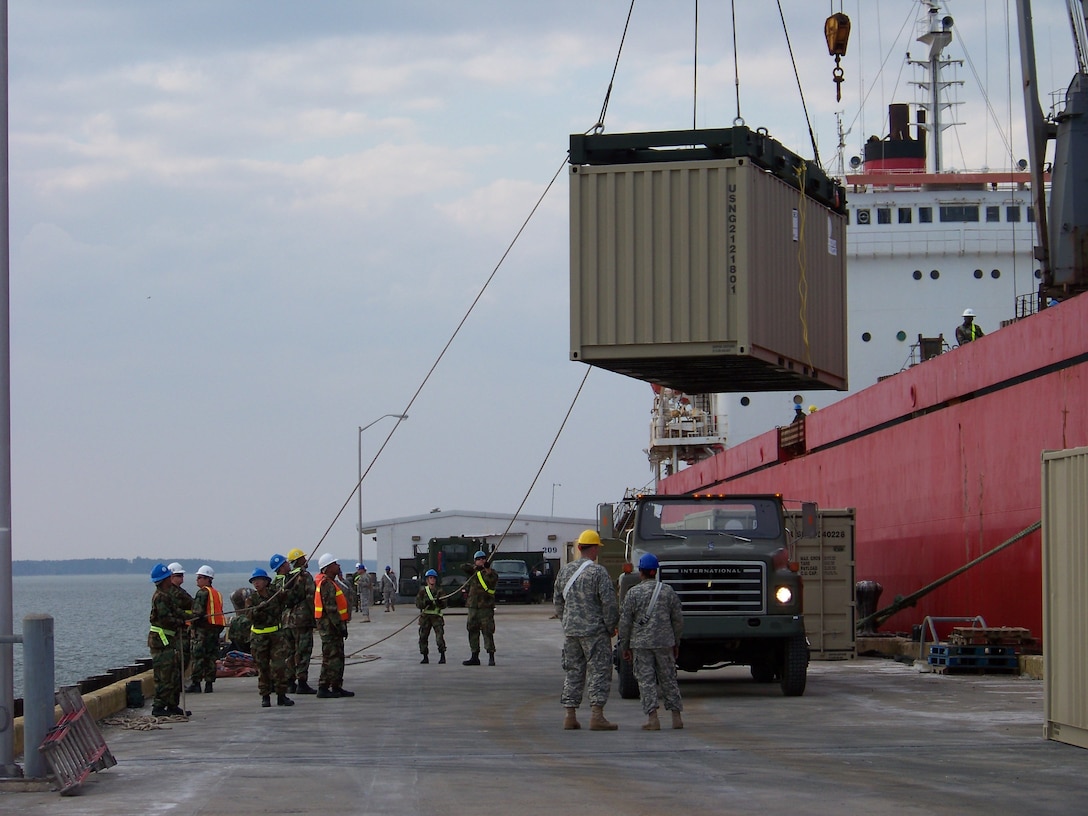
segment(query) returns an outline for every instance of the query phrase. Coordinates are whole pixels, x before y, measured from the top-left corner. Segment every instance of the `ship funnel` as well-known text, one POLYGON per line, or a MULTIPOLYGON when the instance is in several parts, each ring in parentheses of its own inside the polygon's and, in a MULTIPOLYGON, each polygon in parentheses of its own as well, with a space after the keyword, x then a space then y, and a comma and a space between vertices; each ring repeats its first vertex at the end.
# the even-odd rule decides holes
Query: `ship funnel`
POLYGON ((909 129, 909 106, 904 103, 894 103, 889 106, 889 139, 897 141, 910 140, 909 129))

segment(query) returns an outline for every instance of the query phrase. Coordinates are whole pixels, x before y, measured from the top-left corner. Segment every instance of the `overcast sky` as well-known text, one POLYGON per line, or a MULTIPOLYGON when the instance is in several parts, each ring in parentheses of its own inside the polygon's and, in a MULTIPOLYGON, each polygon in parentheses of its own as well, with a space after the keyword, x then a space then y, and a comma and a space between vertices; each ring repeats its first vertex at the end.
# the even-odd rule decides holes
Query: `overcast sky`
MULTIPOLYGON (((527 492, 586 370, 569 353, 567 187, 565 169, 429 381, 409 406, 428 371, 564 158, 570 135, 596 123, 626 18, 629 0, 295 1, 11 0, 9 10, 13 558, 131 557, 260 559, 295 546, 325 551, 355 552, 356 501, 332 524, 357 482, 359 428, 389 413, 409 412, 362 485, 365 520, 445 510, 514 512, 527 492)), ((740 83, 738 112, 729 3, 699 3, 698 97, 693 105, 694 2, 638 1, 604 123, 609 132, 729 126, 738 115, 809 159, 813 154, 775 3, 737 3, 740 83)), ((913 2, 834 2, 855 19, 842 105, 836 105, 823 29, 828 3, 782 0, 823 162, 835 158, 835 110, 844 111, 852 156, 867 135, 884 132, 884 106, 913 98, 900 69, 913 2)), ((649 385, 594 370, 523 512, 593 518, 596 504, 648 483, 649 385)), ((991 88, 995 116, 1022 146, 1015 58, 1010 78, 1004 0, 948 4, 976 69, 991 88), (970 22, 956 6, 985 12, 970 22)), ((995 126, 985 140, 950 149, 971 166, 1002 166, 1004 149, 995 126)), ((1039 38, 1068 51, 1060 0, 1036 1, 1039 38)), ((386 417, 362 434, 364 467, 396 423, 386 417)), ((1041 63, 1045 89, 1065 87, 1072 69, 1049 55, 1041 63)))

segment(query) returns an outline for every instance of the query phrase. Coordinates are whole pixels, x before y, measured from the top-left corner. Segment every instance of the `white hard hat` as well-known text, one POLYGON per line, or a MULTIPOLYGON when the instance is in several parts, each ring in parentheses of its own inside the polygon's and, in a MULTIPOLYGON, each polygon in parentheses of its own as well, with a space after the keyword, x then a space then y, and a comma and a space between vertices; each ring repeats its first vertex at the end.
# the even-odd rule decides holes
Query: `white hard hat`
POLYGON ((208 565, 203 565, 196 570, 196 575, 204 576, 210 578, 214 578, 215 573, 213 569, 208 565))
POLYGON ((185 569, 181 564, 177 562, 173 562, 166 566, 171 572, 173 574, 185 574, 185 569))
POLYGON ((320 556, 318 561, 319 569, 323 570, 324 568, 333 563, 338 563, 338 559, 330 553, 325 553, 320 556))
POLYGON ((976 315, 974 309, 968 308, 964 310, 962 317, 975 317, 976 315))

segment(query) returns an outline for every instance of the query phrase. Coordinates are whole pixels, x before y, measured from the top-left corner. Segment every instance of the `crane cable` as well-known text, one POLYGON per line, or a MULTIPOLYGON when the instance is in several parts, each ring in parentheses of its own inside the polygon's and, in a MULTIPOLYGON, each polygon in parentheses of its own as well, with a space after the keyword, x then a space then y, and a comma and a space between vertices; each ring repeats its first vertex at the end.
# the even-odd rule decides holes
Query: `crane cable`
POLYGON ((784 14, 781 0, 777 0, 777 4, 789 54, 797 85, 801 104, 804 112, 806 124, 812 145, 815 163, 819 166, 821 165, 817 146, 800 79, 796 60, 794 55, 784 14))
POLYGON ((597 123, 588 132, 598 134, 604 131, 604 127, 605 119, 621 55, 633 12, 633 9, 635 0, 631 0, 619 46, 617 52, 612 72, 605 95, 597 123))
MULTIPOLYGON (((407 414, 417 399, 479 302, 508 256, 548 194, 567 162, 566 156, 533 206, 461 319, 408 402, 400 413, 407 414)), ((401 424, 397 422, 389 432, 355 485, 310 553, 310 558, 317 552, 361 486, 363 482, 401 424)))

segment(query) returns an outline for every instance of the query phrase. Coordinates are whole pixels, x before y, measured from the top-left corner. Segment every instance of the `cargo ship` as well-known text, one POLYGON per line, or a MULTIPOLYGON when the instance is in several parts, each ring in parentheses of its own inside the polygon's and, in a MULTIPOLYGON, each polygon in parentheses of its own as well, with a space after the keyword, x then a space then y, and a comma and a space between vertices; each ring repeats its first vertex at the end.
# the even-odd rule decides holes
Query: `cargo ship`
POLYGON ((928 98, 914 105, 892 105, 887 135, 871 137, 842 178, 847 194, 849 393, 826 392, 760 393, 692 397, 656 388, 649 459, 657 471, 659 492, 776 492, 788 498, 856 510, 856 577, 881 585, 880 607, 912 594, 978 560, 973 566, 884 620, 881 631, 908 631, 925 617, 982 617, 987 625, 1042 629, 1041 538, 1032 528, 1041 518, 1041 452, 1088 445, 1088 299, 1081 241, 1085 208, 1073 200, 1088 148, 1072 131, 1083 110, 1084 64, 1047 124, 1059 133, 1051 180, 1038 153, 1002 172, 949 170, 940 162, 943 116, 953 105, 941 94, 955 82, 944 73, 958 63, 945 54, 953 39, 953 21, 933 2, 925 2, 919 40, 929 50, 925 60, 916 60, 928 98), (966 309, 976 312, 986 335, 958 347, 954 331, 966 309), (1036 226, 1046 233, 1046 207, 1037 207, 1036 190, 1064 209, 1052 216, 1049 249, 1040 263, 1036 226))

